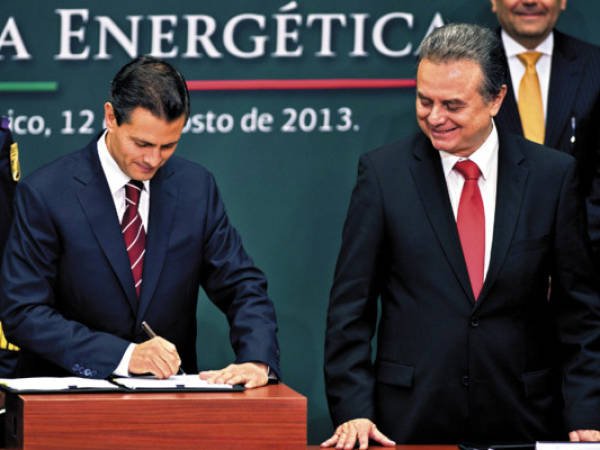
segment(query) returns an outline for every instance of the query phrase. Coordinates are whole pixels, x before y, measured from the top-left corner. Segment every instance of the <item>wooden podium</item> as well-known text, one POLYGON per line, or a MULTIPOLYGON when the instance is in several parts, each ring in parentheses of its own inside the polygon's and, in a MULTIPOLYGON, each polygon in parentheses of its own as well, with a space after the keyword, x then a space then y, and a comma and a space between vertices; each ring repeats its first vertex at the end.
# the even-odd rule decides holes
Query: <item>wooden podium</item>
POLYGON ((41 448, 48 449, 83 448, 113 449, 128 448, 178 448, 214 448, 218 449, 237 448, 252 449, 275 448, 306 448, 306 398, 283 384, 277 384, 239 393, 150 393, 62 394, 6 395, 6 443, 8 448, 41 448))

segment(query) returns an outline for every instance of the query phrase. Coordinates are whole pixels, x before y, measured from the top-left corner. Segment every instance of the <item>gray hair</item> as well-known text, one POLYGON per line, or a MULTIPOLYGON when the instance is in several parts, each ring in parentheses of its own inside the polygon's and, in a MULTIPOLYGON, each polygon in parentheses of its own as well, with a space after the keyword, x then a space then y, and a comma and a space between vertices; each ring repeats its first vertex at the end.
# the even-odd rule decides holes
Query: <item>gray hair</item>
POLYGON ((483 74, 483 81, 479 90, 485 101, 489 101, 498 95, 507 78, 507 65, 499 35, 487 28, 471 24, 449 24, 434 30, 424 39, 417 50, 419 64, 424 58, 436 63, 456 61, 464 59, 471 60, 479 65, 483 74))

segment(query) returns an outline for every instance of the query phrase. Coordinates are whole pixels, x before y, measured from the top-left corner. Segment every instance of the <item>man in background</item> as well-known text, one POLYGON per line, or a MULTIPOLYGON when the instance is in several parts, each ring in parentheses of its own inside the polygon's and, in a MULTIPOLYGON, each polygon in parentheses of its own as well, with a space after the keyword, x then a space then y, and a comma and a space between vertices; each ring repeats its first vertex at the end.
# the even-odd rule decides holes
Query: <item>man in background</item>
POLYGON ((321 445, 350 449, 358 439, 363 450, 370 438, 383 444, 441 444, 474 443, 487 447, 499 443, 530 443, 541 440, 600 440, 600 299, 587 244, 582 203, 577 191, 576 163, 572 157, 508 133, 493 123, 506 93, 506 69, 500 40, 492 31, 473 25, 451 24, 433 31, 420 45, 417 75, 416 116, 422 132, 407 141, 394 143, 362 155, 344 229, 328 310, 325 351, 325 380, 329 405, 336 432, 321 445), (548 276, 566 295, 547 301, 548 276), (373 364, 370 344, 377 328, 377 350, 373 364))
MULTIPOLYGON (((11 132, 9 128, 9 122, 7 118, 0 117, 0 258, 3 252, 12 220, 13 212, 13 202, 15 187, 17 182, 20 177, 20 172, 17 143, 13 141, 11 132)), ((7 378, 14 377, 17 359, 17 354, 18 348, 7 341, 0 323, 0 378, 7 378)))
POLYGON ((501 29, 502 42, 509 68, 508 93, 495 122, 505 130, 522 135, 533 141, 571 154, 577 159, 581 196, 586 199, 588 230, 596 260, 600 263, 600 125, 600 48, 562 33, 554 28, 560 14, 567 7, 567 0, 491 0, 492 10, 497 16, 501 29))
POLYGON ((4 256, 0 285, 0 312, 7 336, 21 347, 18 370, 20 376, 55 376, 72 375, 97 378, 119 375, 151 373, 163 379, 183 368, 187 374, 196 372, 196 306, 199 287, 203 288, 211 300, 227 315, 236 362, 224 369, 199 374, 210 382, 241 384, 251 388, 267 384, 269 375, 279 377, 279 351, 276 336, 277 326, 273 304, 268 297, 266 279, 245 252, 240 237, 228 219, 213 176, 201 166, 173 155, 190 111, 188 90, 181 74, 168 63, 142 55, 124 66, 112 81, 110 100, 104 106, 106 129, 82 150, 57 160, 21 181, 15 197, 16 213, 4 256), (149 324, 158 336, 149 339, 141 322, 149 324))

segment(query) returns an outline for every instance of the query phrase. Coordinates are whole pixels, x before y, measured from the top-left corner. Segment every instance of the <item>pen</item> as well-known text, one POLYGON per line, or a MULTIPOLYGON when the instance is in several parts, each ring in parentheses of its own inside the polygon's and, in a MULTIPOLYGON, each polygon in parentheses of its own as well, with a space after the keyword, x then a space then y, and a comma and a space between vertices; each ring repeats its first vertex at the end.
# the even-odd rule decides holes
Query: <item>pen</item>
POLYGON ((571 119, 571 136, 570 141, 572 145, 575 144, 576 138, 575 136, 576 132, 576 120, 575 116, 572 116, 571 119))
MULTIPOLYGON (((157 335, 148 324, 145 320, 141 324, 142 328, 147 335, 151 338, 157 337, 157 335)), ((178 374, 185 375, 187 375, 186 374, 180 366, 178 372, 178 374)))

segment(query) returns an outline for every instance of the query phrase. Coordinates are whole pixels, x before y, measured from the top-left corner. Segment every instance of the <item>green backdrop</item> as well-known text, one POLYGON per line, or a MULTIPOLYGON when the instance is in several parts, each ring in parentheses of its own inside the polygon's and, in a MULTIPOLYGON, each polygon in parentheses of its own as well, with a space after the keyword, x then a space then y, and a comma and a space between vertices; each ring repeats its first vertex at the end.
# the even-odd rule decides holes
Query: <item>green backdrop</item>
MULTIPOLYGON (((102 127, 102 104, 107 98, 110 79, 130 57, 128 52, 150 53, 153 47, 171 55, 165 58, 180 69, 188 80, 388 78, 414 78, 414 51, 432 23, 461 21, 496 26, 488 0, 375 1, 339 0, 290 2, 261 0, 216 2, 132 0, 125 2, 0 0, 0 114, 11 117, 25 175, 55 158, 84 146, 102 127), (41 82, 53 82, 39 91, 20 91, 12 82, 41 82), (192 37, 188 24, 198 23, 196 34, 202 35, 212 23, 216 28, 206 43, 192 37), (258 57, 236 57, 236 51, 248 55, 256 50, 258 57), (227 45, 227 30, 232 33, 227 45), (132 30, 137 27, 137 40, 132 30)), ((322 363, 326 310, 343 222, 355 178, 358 155, 368 150, 416 131, 413 108, 414 88, 388 89, 195 91, 191 93, 193 120, 176 153, 205 165, 215 174, 231 218, 241 234, 248 251, 269 279, 269 292, 277 310, 284 382, 308 397, 308 443, 318 443, 330 433, 331 425, 324 395, 322 363), (246 114, 253 110, 273 116, 271 124, 265 118, 260 131, 246 114)), ((201 295, 197 313, 199 330, 197 346, 201 368, 218 368, 232 361, 224 316, 201 295)), ((600 45, 600 2, 571 0, 558 25, 559 29, 600 45)))

